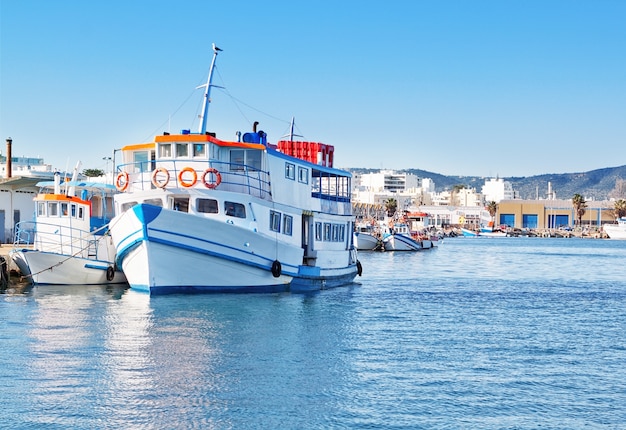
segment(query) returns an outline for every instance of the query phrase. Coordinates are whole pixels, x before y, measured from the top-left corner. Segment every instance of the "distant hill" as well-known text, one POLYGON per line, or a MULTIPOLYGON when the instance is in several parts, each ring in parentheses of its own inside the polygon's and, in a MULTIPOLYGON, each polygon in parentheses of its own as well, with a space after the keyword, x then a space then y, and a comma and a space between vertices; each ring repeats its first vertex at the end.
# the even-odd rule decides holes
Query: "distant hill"
MULTIPOLYGON (((548 183, 551 183, 552 190, 556 193, 556 199, 569 199, 576 193, 580 194, 587 200, 605 200, 609 198, 609 193, 614 190, 618 179, 626 179, 626 165, 617 167, 606 168, 580 173, 546 174, 527 177, 501 177, 506 181, 510 182, 520 199, 527 199, 546 198, 548 191, 548 183)), ((475 189, 480 193, 487 177, 459 176, 449 176, 418 169, 405 169, 397 171, 410 173, 422 178, 431 178, 434 182, 438 192, 451 189, 456 185, 462 184, 475 189)), ((378 172, 380 169, 368 169, 350 168, 351 171, 362 173, 378 172)))

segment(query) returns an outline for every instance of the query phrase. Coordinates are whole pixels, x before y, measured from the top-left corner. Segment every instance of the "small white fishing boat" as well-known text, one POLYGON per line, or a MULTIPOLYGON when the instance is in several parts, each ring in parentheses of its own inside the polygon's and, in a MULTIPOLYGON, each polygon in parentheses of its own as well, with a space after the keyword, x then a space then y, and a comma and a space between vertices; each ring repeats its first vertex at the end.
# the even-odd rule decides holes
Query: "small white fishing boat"
POLYGON ((382 250, 382 242, 383 228, 379 223, 375 221, 365 222, 357 223, 354 235, 354 245, 358 251, 365 251, 382 250))
POLYGON ((78 163, 72 179, 61 184, 60 175, 56 174, 53 182, 44 182, 37 184, 45 191, 35 196, 35 221, 22 221, 16 225, 16 234, 13 249, 10 253, 10 258, 24 277, 31 278, 34 284, 82 285, 99 284, 121 284, 126 283, 125 275, 115 266, 115 248, 108 232, 108 222, 113 215, 113 195, 116 191, 112 185, 77 181, 78 163), (25 247, 26 243, 33 247, 25 247))
POLYGON ((615 239, 626 240, 626 217, 621 217, 616 220, 618 222, 615 224, 604 224, 602 227, 610 239, 615 239))
POLYGON ((419 251, 432 248, 433 247, 433 243, 431 239, 427 237, 422 237, 416 234, 412 234, 407 224, 405 223, 395 223, 388 234, 383 236, 383 244, 385 251, 419 251))
POLYGON ((353 241, 354 221, 351 204, 351 173, 333 168, 334 147, 320 143, 283 140, 272 146, 263 131, 257 131, 255 123, 251 132, 240 134, 238 141, 223 141, 207 131, 207 117, 214 66, 219 49, 213 45, 214 53, 205 90, 201 122, 197 134, 184 129, 180 134, 163 133, 151 143, 122 147, 123 163, 117 167, 116 185, 120 193, 115 196, 116 216, 111 223, 111 234, 117 250, 117 260, 127 277, 131 288, 154 294, 221 292, 312 291, 350 284, 362 270, 353 241))

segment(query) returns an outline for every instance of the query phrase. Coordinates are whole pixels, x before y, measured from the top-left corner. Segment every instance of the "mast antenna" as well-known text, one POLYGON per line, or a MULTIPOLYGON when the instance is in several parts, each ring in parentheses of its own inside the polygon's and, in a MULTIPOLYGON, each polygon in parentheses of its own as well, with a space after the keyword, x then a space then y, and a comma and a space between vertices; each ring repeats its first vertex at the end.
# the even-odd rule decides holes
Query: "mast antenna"
POLYGON ((201 119, 198 132, 201 134, 205 134, 207 130, 206 130, 208 110, 210 101, 210 92, 212 85, 213 74, 215 66, 216 59, 218 52, 223 51, 214 44, 213 42, 212 46, 213 52, 213 56, 207 82, 206 84, 196 87, 199 88, 205 88, 203 108, 202 107, 201 119))

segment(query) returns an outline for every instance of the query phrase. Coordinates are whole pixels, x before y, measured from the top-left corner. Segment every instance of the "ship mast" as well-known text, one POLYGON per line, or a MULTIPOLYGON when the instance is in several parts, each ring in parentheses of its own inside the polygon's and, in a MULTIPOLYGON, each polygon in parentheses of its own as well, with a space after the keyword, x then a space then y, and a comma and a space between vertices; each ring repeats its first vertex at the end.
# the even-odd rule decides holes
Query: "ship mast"
POLYGON ((218 52, 223 51, 213 43, 212 47, 214 54, 212 60, 210 69, 207 81, 207 83, 196 88, 205 88, 204 98, 204 102, 201 115, 200 117, 201 119, 198 132, 201 134, 205 134, 207 130, 206 130, 208 110, 210 101, 210 92, 212 85, 213 73, 218 52))

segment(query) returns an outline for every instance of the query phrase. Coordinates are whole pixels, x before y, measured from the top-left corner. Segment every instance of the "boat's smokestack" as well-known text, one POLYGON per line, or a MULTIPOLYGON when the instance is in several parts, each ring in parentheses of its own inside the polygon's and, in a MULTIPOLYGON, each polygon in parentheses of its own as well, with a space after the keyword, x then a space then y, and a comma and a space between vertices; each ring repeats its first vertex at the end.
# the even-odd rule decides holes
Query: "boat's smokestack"
POLYGON ((257 132, 257 127, 259 123, 260 122, 256 121, 253 124, 253 132, 257 133, 255 132, 257 132))
POLYGON ((6 162, 6 168, 7 172, 6 174, 6 178, 11 178, 12 176, 12 140, 9 136, 6 140, 7 157, 6 162))

